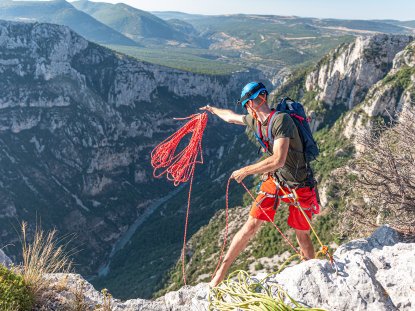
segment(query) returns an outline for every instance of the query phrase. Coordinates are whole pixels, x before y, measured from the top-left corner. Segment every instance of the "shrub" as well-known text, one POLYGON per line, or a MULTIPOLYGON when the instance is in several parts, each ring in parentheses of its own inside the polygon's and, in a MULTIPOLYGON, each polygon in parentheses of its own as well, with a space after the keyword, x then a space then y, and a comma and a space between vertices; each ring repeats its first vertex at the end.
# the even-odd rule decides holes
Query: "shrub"
POLYGON ((21 275, 17 274, 13 271, 9 270, 0 264, 0 311, 9 311, 13 310, 20 311, 31 310, 34 301, 33 296, 30 291, 21 275))
POLYGON ((348 182, 350 186, 348 190, 349 204, 342 217, 342 229, 346 234, 359 235, 368 233, 380 225, 387 224, 402 232, 410 234, 415 234, 415 168, 414 164, 415 146, 415 127, 414 123, 415 113, 411 108, 400 115, 398 121, 393 121, 388 125, 378 125, 371 133, 360 136, 359 143, 364 147, 365 153, 355 159, 351 168, 354 176, 344 173, 344 185, 348 182))

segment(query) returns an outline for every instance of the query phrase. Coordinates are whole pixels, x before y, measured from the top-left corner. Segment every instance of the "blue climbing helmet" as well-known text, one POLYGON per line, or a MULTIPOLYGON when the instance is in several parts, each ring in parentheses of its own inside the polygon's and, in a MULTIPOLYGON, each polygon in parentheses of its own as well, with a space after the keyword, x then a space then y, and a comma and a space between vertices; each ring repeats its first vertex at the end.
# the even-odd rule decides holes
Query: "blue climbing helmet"
POLYGON ((268 96, 268 90, 267 92, 265 85, 260 82, 249 82, 251 83, 246 84, 241 93, 241 97, 237 104, 241 104, 244 109, 248 100, 250 100, 254 99, 260 94, 267 94, 268 96))

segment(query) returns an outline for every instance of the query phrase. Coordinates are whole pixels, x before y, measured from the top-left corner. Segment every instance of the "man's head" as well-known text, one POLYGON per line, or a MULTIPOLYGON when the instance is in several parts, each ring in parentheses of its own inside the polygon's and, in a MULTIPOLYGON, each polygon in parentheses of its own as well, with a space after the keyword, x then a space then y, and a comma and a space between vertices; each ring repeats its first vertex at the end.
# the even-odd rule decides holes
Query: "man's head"
POLYGON ((241 99, 237 102, 242 105, 243 108, 247 109, 249 113, 255 114, 267 100, 268 91, 267 91, 265 86, 260 82, 250 82, 244 87, 241 93, 241 99))

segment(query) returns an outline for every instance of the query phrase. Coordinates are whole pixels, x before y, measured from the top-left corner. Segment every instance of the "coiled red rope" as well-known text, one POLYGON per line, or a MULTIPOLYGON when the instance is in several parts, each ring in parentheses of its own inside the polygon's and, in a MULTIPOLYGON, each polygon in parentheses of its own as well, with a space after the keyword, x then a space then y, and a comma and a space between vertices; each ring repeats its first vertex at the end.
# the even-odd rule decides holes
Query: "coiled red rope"
POLYGON ((186 118, 178 118, 175 120, 182 120, 191 119, 187 123, 180 128, 177 132, 167 138, 152 150, 151 155, 151 165, 154 167, 153 176, 159 178, 166 173, 168 180, 173 181, 175 186, 178 186, 180 183, 187 182, 193 175, 196 163, 203 164, 202 145, 202 138, 207 122, 207 113, 201 113, 192 115, 186 118), (182 139, 192 132, 192 135, 188 144, 183 150, 176 154, 176 150, 182 139), (156 172, 161 169, 161 172, 156 172))
POLYGON ((192 190, 194 173, 196 164, 203 164, 202 143, 202 137, 207 123, 208 117, 206 112, 198 114, 194 114, 186 118, 176 119, 179 120, 191 119, 175 133, 167 138, 152 150, 151 155, 151 165, 154 167, 153 176, 159 178, 165 174, 168 180, 173 181, 175 186, 190 180, 184 232, 183 244, 181 257, 182 261, 182 271, 184 284, 186 285, 185 260, 187 233, 188 224, 190 209, 191 194, 192 190), (182 151, 175 153, 182 139, 191 133, 190 142, 182 151))

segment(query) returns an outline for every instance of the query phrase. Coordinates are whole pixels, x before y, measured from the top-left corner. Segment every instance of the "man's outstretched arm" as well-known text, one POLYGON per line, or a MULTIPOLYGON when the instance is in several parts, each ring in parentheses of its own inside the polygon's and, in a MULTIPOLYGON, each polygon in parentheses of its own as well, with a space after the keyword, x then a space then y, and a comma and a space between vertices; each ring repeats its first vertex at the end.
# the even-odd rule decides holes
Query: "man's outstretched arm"
POLYGON ((243 125, 245 125, 243 121, 243 119, 244 115, 237 114, 231 110, 219 108, 208 105, 200 108, 198 109, 203 110, 211 112, 211 113, 216 115, 226 122, 234 124, 243 125))

